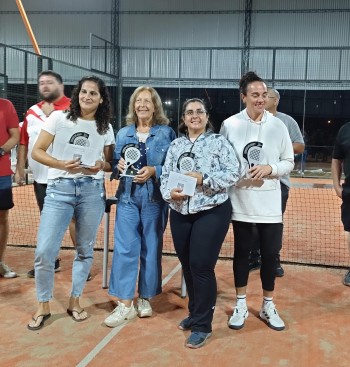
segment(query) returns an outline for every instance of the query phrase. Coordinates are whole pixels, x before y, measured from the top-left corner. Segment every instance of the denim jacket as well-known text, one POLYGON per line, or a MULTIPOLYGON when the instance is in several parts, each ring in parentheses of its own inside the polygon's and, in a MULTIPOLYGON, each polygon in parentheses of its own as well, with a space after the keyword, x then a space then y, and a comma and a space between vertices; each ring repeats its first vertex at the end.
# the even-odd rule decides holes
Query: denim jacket
MULTIPOLYGON (((146 146, 147 166, 154 166, 156 171, 156 177, 152 177, 146 181, 147 188, 148 188, 149 201, 158 201, 162 200, 159 181, 166 154, 171 142, 176 138, 175 132, 171 127, 164 125, 155 125, 151 127, 149 135, 146 142, 146 146)), ((124 177, 120 176, 116 165, 121 157, 121 151, 125 145, 131 143, 138 144, 138 138, 136 134, 136 126, 134 124, 120 129, 116 137, 116 143, 113 162, 113 176, 121 180, 120 181, 116 196, 118 200, 127 203, 132 195, 132 177, 124 177)))

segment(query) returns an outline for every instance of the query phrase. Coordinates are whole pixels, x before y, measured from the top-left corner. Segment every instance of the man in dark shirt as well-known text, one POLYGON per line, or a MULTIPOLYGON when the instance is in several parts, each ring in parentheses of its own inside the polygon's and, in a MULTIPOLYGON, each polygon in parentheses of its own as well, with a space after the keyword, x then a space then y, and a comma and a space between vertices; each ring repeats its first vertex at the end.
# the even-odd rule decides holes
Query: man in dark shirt
MULTIPOLYGON (((349 252, 350 254, 350 121, 341 127, 337 135, 333 151, 332 170, 333 186, 338 197, 342 199, 341 212, 341 218, 344 228, 347 233, 347 237, 349 252), (341 180, 342 172, 344 172, 345 180, 343 184, 341 184, 341 180)), ((346 273, 343 281, 344 285, 350 286, 350 270, 346 273)))

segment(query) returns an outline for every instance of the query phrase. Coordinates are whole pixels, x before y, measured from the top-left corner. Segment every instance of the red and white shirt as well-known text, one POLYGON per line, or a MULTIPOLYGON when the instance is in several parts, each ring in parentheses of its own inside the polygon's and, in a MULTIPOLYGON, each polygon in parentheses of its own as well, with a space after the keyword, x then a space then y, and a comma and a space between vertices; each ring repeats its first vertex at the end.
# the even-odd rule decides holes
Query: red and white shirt
MULTIPOLYGON (((29 165, 33 173, 33 177, 35 181, 39 183, 46 184, 48 177, 48 167, 36 161, 31 158, 31 153, 34 145, 38 137, 43 126, 46 122, 48 118, 42 110, 41 108, 45 101, 42 101, 29 108, 25 116, 21 130, 20 139, 20 144, 28 147, 28 159, 29 165)), ((61 99, 53 103, 54 107, 54 110, 66 110, 70 108, 70 98, 63 96, 61 99)), ((51 145, 47 151, 51 156, 52 149, 51 145)))

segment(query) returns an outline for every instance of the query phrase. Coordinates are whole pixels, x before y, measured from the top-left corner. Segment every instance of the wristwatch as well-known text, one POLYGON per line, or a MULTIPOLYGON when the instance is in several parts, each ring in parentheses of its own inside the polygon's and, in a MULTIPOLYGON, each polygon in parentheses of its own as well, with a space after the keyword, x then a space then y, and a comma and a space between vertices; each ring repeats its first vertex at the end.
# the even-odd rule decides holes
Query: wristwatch
POLYGON ((4 149, 0 147, 0 156, 4 156, 6 153, 4 149))

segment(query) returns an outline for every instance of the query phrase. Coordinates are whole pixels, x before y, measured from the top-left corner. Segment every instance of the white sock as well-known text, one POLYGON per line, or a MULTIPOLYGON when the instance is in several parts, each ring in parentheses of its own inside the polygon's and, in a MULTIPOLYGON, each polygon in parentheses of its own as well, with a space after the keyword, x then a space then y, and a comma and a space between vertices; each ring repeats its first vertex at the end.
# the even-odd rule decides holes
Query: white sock
POLYGON ((236 302, 237 306, 242 307, 247 307, 246 299, 246 295, 237 295, 237 299, 236 302))
POLYGON ((269 306, 272 302, 273 301, 273 297, 265 297, 264 295, 263 300, 263 306, 264 308, 269 306))

